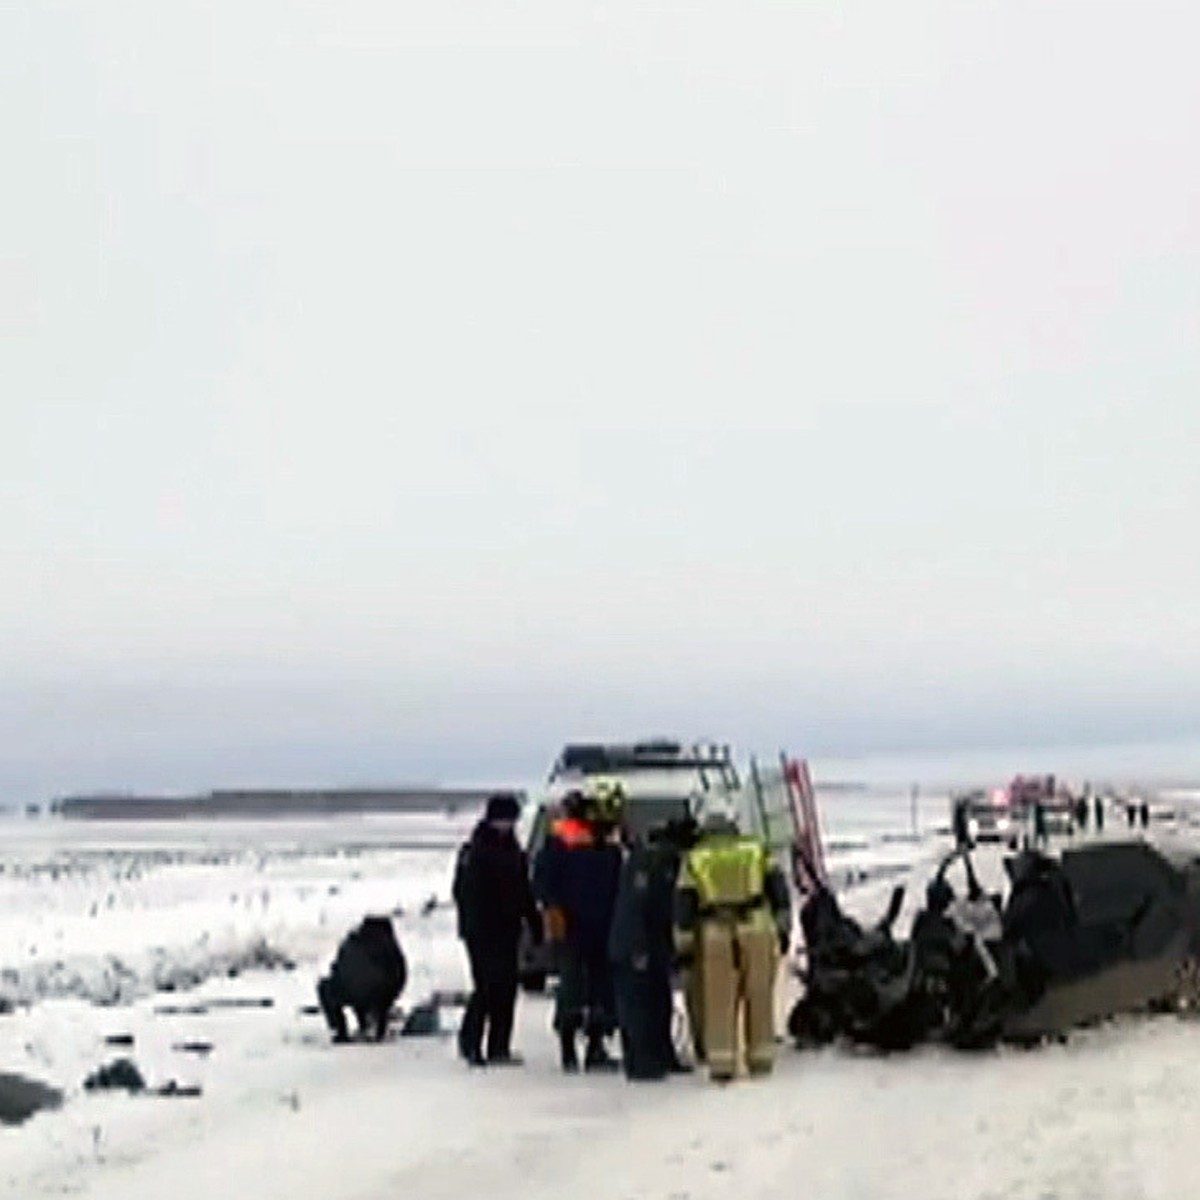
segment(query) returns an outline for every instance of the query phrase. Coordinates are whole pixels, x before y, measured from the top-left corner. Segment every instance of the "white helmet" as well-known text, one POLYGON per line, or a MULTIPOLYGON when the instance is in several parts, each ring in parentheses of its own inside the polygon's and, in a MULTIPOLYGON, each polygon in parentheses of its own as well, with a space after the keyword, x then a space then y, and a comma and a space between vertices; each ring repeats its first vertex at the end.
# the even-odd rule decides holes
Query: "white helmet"
POLYGON ((698 798, 698 804, 694 811, 701 828, 710 831, 738 829, 740 815, 731 799, 726 795, 719 793, 707 793, 698 798))

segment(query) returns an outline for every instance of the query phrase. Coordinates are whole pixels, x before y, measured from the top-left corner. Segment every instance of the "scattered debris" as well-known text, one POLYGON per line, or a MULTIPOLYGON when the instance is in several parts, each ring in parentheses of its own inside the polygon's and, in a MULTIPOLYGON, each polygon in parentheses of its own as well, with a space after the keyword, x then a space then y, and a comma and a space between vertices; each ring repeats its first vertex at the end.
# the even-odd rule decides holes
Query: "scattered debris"
POLYGON ((437 1002, 430 1000, 417 1005, 407 1015, 401 1029, 401 1037, 423 1036, 435 1036, 441 1033, 440 1017, 437 1002))
POLYGON ((0 1073, 0 1125, 20 1125, 40 1111, 59 1108, 64 1098, 61 1091, 42 1082, 14 1073, 0 1073))
POLYGON ((158 1097, 173 1098, 199 1098, 202 1094, 202 1089, 197 1085, 182 1085, 173 1079, 154 1090, 153 1094, 158 1097))
POLYGON ((185 1041, 172 1044, 172 1050, 177 1052, 194 1054, 202 1056, 206 1056, 212 1052, 214 1048, 213 1043, 206 1041, 185 1041))
POLYGON ((235 997, 223 998, 217 997, 206 1001, 188 1005, 166 1005, 156 1006, 154 1010, 156 1015, 178 1016, 184 1015, 188 1016, 205 1015, 215 1010, 260 1009, 269 1009, 275 1005, 272 997, 235 997))
POLYGON ((137 1067, 129 1058, 120 1058, 94 1071, 84 1082, 84 1089, 88 1091, 123 1090, 135 1095, 146 1090, 146 1081, 137 1067))

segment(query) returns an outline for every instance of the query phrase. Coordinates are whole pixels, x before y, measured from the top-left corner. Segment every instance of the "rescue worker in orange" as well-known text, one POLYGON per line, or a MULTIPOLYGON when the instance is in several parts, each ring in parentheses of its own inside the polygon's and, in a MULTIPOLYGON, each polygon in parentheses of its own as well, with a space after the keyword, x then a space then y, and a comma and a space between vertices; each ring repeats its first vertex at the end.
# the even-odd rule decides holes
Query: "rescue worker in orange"
POLYGON ((588 1071, 613 1071, 619 1065, 609 1054, 605 1041, 616 1029, 615 997, 608 945, 623 855, 615 834, 621 818, 619 794, 610 790, 594 795, 570 794, 563 800, 564 815, 552 824, 549 836, 534 866, 534 890, 545 911, 547 939, 555 945, 559 969, 554 1026, 559 1036, 562 1069, 573 1073, 580 1067, 576 1043, 581 1032, 585 1037, 584 1069, 588 1071))
POLYGON ((789 943, 791 928, 790 896, 784 874, 772 863, 763 840, 740 833, 732 812, 716 810, 705 817, 697 844, 684 856, 676 898, 676 947, 687 973, 685 989, 697 1058, 708 1063, 711 1079, 729 1082, 739 1071, 739 1042, 744 1046, 746 1067, 751 1076, 770 1073, 774 1059, 774 990, 778 964, 789 943))

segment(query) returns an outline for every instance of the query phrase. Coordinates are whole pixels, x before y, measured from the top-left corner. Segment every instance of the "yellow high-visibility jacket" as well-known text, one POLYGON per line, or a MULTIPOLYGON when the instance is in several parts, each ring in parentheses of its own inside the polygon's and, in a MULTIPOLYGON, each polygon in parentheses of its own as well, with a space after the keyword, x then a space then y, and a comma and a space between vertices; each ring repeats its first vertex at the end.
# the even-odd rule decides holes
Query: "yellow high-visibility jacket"
POLYGON ((677 951, 684 959, 694 954, 695 926, 707 915, 724 912, 752 913, 756 910, 772 914, 782 941, 790 932, 790 900, 784 876, 773 864, 764 843, 758 838, 731 832, 706 834, 685 856, 679 873, 675 911, 675 939, 677 951))

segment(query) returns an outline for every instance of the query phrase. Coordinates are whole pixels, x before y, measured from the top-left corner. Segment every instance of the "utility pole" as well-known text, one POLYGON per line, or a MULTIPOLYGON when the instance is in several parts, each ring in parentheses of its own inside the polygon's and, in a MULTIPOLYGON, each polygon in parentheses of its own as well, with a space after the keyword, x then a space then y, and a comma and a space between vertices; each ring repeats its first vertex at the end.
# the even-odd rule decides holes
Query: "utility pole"
POLYGON ((912 783, 910 791, 910 803, 912 836, 914 841, 918 839, 918 811, 919 785, 916 783, 912 783))

